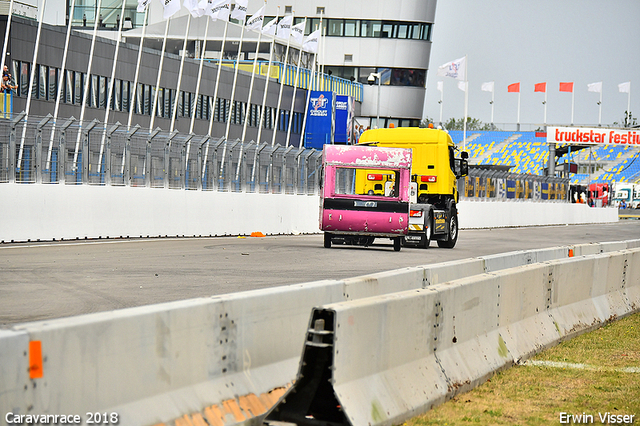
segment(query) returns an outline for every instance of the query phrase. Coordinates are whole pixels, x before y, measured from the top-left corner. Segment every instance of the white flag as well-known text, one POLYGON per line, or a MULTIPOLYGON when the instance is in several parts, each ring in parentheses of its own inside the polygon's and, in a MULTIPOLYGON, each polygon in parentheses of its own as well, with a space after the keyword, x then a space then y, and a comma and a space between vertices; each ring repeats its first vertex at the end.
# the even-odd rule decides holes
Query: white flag
POLYGON ((481 88, 482 91, 493 92, 494 92, 494 82, 484 82, 486 83, 482 83, 481 88))
POLYGON ((199 7, 199 1, 197 0, 184 0, 183 6, 189 11, 191 15, 195 18, 203 16, 205 11, 199 7))
POLYGON ((248 4, 248 0, 235 0, 235 7, 231 13, 231 18, 241 21, 244 25, 244 23, 246 17, 248 4))
POLYGON ((265 9, 266 5, 261 8, 255 14, 250 17, 246 24, 246 29, 251 30, 258 30, 262 28, 262 24, 264 19, 265 9))
POLYGON ((287 39, 290 35, 291 31, 291 27, 293 19, 293 15, 289 15, 280 20, 280 21, 277 26, 277 29, 276 36, 280 38, 287 39))
POLYGON ((466 57, 462 57, 462 58, 449 62, 439 67, 437 72, 437 76, 443 76, 453 78, 459 80, 466 80, 466 57))
POLYGON ((438 81, 437 84, 437 90, 441 92, 443 92, 443 81, 438 81))
POLYGON ((597 82, 595 83, 587 84, 588 90, 589 92, 593 92, 602 93, 602 82, 597 82))
POLYGON ((291 27, 291 35, 298 44, 302 44, 303 40, 306 23, 307 22, 303 21, 291 27))
POLYGON ((206 14, 210 16, 212 20, 222 20, 227 21, 229 20, 231 5, 231 0, 215 0, 211 1, 207 0, 201 0, 198 6, 202 9, 204 9, 206 14))
POLYGON ((318 29, 307 36, 304 41, 303 46, 303 50, 305 50, 311 53, 317 53, 318 51, 318 46, 320 34, 321 29, 318 29))
POLYGON ((275 36, 277 25, 277 18, 274 18, 265 25, 262 29, 262 33, 266 35, 268 35, 275 36))
POLYGON ((180 4, 180 0, 162 0, 164 8, 163 14, 163 18, 168 19, 180 10, 181 5, 180 4))
POLYGON ((144 13, 144 12, 151 0, 138 0, 137 12, 140 13, 144 13))
POLYGON ((618 85, 619 91, 619 92, 624 93, 630 93, 630 81, 628 82, 622 83, 618 85))
POLYGON ((461 90, 466 92, 467 86, 467 82, 463 81, 459 81, 458 84, 458 88, 461 90))

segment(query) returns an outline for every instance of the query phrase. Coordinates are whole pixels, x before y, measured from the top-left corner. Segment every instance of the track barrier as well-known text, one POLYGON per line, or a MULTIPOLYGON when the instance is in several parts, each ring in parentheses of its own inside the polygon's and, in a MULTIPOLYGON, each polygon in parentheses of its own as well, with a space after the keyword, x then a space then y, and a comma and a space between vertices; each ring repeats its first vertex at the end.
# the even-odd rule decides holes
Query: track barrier
MULTIPOLYGON (((373 347, 409 376, 394 376, 397 381, 419 374, 440 379, 446 391, 449 385, 466 389, 502 365, 534 350, 520 342, 537 341, 536 351, 553 341, 535 334, 540 330, 532 325, 543 324, 551 337, 568 336, 582 310, 604 320, 627 313, 631 302, 640 305, 640 253, 627 249, 640 246, 640 240, 618 243, 591 244, 508 254, 404 269, 343 280, 329 280, 17 325, 0 334, 0 425, 8 425, 6 415, 74 414, 87 419, 88 413, 117 413, 119 424, 136 426, 198 424, 204 418, 211 424, 226 425, 258 421, 295 382, 312 309, 319 306, 344 303, 345 313, 351 304, 368 308, 368 327, 354 316, 355 324, 366 329, 360 338, 387 338, 393 324, 404 327, 406 345, 413 340, 413 349, 395 347, 395 342, 382 341, 342 350, 341 355, 363 353, 373 347), (625 290, 617 289, 616 275, 594 269, 579 275, 594 288, 582 289, 578 284, 566 291, 563 279, 573 279, 572 265, 586 253, 592 253, 587 261, 601 268, 621 268, 625 274, 625 290), (409 294, 427 297, 423 302, 410 303, 387 321, 377 317, 386 301, 410 299, 409 294), (465 354, 491 353, 501 336, 510 355, 493 359, 490 364, 469 361, 465 354), (437 347, 438 369, 431 363, 418 373, 403 369, 420 361, 409 359, 437 347), (421 334, 413 327, 422 320, 426 328, 428 319, 439 328, 421 334), (541 276, 548 280, 551 272, 553 280, 546 291, 534 290, 541 276), (514 285, 509 268, 524 269, 514 285), (422 340, 436 331, 438 340, 422 346, 422 340), (558 257, 555 265, 534 263, 558 257), (534 306, 547 316, 533 316, 534 306), (606 280, 594 287, 596 280, 590 275, 606 280), (514 304, 506 303, 511 298, 519 300, 514 304), (621 255, 608 251, 622 249, 621 255), (568 258, 571 249, 576 257, 568 258), (398 359, 390 355, 401 352, 398 359), (503 301, 495 307, 496 298, 503 301)), ((339 395, 370 379, 380 354, 368 354, 352 372, 338 378, 339 395)), ((433 388, 419 397, 433 404, 444 399, 453 393, 433 388)), ((388 420, 402 416, 388 407, 382 393, 376 406, 392 413, 380 417, 388 420)), ((347 344, 350 340, 343 336, 336 341, 347 344)), ((344 407, 351 416, 350 401, 344 407)), ((331 312, 324 308, 313 312, 331 312)))

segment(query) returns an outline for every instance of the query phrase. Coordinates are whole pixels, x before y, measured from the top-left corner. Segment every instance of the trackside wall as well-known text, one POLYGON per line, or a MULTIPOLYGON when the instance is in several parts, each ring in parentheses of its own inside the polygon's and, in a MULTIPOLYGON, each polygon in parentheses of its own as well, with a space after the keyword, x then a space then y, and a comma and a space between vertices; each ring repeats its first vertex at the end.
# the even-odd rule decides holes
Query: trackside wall
MULTIPOLYGON (((374 296, 424 288, 435 295, 441 283, 472 276, 480 277, 485 283, 503 269, 527 264, 537 259, 567 259, 570 253, 589 252, 599 253, 604 250, 637 247, 640 240, 626 242, 584 245, 526 252, 518 252, 484 258, 404 269, 339 281, 331 280, 128 309, 19 325, 0 333, 0 413, 50 414, 116 411, 120 416, 120 424, 135 426, 167 422, 187 414, 200 413, 213 404, 235 406, 247 418, 261 414, 267 407, 261 411, 241 406, 243 399, 289 386, 295 378, 308 323, 309 313, 313 307, 356 299, 364 301, 374 296), (32 378, 29 342, 38 341, 42 344, 41 378, 32 378)), ((457 285, 463 293, 459 297, 470 299, 455 309, 467 307, 488 328, 500 323, 494 316, 490 321, 480 318, 483 304, 499 293, 494 284, 487 284, 486 294, 479 291, 477 300, 466 293, 468 286, 457 285)), ((625 257, 628 280, 625 296, 631 301, 640 298, 638 254, 625 257)), ((457 314, 456 328, 460 342, 471 339, 478 330, 472 317, 467 318, 464 310, 457 314)), ((569 329, 573 318, 563 311, 564 317, 558 322, 561 329, 569 329)), ((528 291, 528 279, 535 283, 538 275, 520 277, 518 284, 528 291)), ((549 310, 564 303, 559 290, 552 294, 559 298, 549 310)), ((606 298, 599 301, 603 317, 610 314, 605 308, 606 298)), ((222 416, 221 424, 233 424, 234 416, 222 416)), ((611 283, 600 292, 616 287, 613 277, 611 283)), ((565 285, 557 279, 556 288, 565 285)), ((6 425, 5 418, 0 418, 0 425, 6 425)), ((487 308, 494 315, 497 308, 487 308)), ((540 269, 546 265, 529 265, 540 269)), ((525 339, 517 334, 511 338, 525 339)))

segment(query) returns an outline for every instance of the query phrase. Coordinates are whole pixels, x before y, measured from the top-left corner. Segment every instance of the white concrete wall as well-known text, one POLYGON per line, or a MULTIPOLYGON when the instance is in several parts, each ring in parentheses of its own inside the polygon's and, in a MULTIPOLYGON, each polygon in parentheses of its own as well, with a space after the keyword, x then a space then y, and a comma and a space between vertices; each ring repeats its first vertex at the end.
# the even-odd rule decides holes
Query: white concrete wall
MULTIPOLYGON (((269 234, 319 233, 319 196, 189 191, 126 187, 105 187, 97 186, 0 184, 0 242, 96 238, 247 235, 254 231, 269 234)), ((559 203, 461 201, 458 206, 460 225, 462 229, 613 222, 618 220, 616 209, 590 208, 586 205, 559 203)))

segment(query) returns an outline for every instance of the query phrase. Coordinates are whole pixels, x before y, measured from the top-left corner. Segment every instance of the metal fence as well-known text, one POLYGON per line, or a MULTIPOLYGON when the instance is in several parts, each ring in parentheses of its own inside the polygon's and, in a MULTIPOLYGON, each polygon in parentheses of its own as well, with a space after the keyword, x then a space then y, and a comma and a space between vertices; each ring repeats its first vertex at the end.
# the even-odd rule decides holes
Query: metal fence
MULTIPOLYGON (((55 126, 50 116, 25 119, 22 112, 11 119, 0 119, 0 182, 79 185, 84 184, 234 192, 295 194, 315 195, 319 193, 322 152, 309 149, 243 141, 167 132, 158 128, 151 132, 138 126, 129 129, 119 124, 105 126, 96 120, 80 125, 75 118, 59 120, 55 126)), ((516 174, 498 171, 471 169, 470 175, 457 183, 461 198, 483 200, 499 200, 568 201, 569 179, 516 174)))
POLYGON ((77 185, 82 184, 145 187, 213 191, 299 194, 318 194, 321 152, 292 146, 286 147, 264 143, 229 141, 219 138, 171 133, 158 129, 151 132, 136 126, 129 129, 119 124, 105 126, 96 120, 81 125, 73 118, 53 124, 50 117, 24 119, 24 114, 19 114, 11 120, 0 120, 0 182, 58 184, 77 185))

